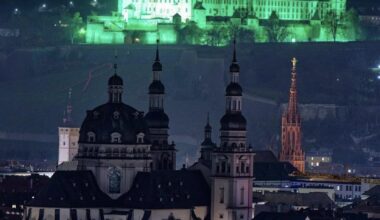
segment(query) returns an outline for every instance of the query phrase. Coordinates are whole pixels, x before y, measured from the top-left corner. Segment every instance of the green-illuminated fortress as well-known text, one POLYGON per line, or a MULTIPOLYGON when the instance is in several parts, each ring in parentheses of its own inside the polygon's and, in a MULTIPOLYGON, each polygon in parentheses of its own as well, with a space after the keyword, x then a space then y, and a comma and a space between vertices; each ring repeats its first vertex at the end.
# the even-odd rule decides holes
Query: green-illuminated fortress
POLYGON ((296 42, 319 41, 346 41, 357 40, 358 36, 353 16, 346 9, 346 0, 205 0, 201 1, 197 0, 119 0, 117 10, 110 15, 104 16, 90 16, 87 20, 86 43, 93 44, 118 44, 133 43, 154 44, 158 36, 162 43, 171 44, 179 43, 198 44, 205 44, 217 46, 225 45, 230 39, 234 35, 246 42, 296 42))

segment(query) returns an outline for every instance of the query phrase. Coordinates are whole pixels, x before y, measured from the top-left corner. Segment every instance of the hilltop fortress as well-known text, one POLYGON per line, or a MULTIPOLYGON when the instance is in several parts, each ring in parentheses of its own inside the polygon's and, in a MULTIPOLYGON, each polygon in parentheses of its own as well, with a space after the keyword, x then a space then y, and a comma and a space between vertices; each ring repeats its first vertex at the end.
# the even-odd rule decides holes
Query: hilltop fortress
POLYGON ((162 43, 171 44, 179 43, 198 44, 206 44, 216 46, 225 45, 234 33, 250 42, 291 42, 314 41, 342 41, 357 40, 357 34, 351 20, 353 15, 349 15, 346 8, 346 0, 201 0, 119 0, 117 10, 106 16, 90 16, 87 20, 86 44, 116 44, 133 43, 154 44, 158 35, 162 43))

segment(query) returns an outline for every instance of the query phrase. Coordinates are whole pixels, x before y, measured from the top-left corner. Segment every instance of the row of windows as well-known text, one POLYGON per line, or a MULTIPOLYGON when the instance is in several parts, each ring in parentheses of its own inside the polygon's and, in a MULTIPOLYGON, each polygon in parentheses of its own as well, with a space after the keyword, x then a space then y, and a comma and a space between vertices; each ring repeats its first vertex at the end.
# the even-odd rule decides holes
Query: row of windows
POLYGON ((204 0, 203 3, 208 4, 232 4, 236 5, 237 4, 244 5, 248 3, 244 0, 204 0))
MULTIPOLYGON (((319 4, 316 2, 297 1, 259 1, 258 0, 257 5, 264 6, 276 6, 295 7, 315 7, 316 3, 318 6, 325 7, 330 7, 331 5, 331 3, 321 3, 319 4)), ((340 6, 339 3, 338 5, 340 6)))
MULTIPOLYGON (((216 163, 216 173, 219 174, 230 174, 231 170, 230 164, 229 163, 225 161, 221 161, 216 163)), ((247 165, 244 161, 240 163, 240 166, 236 166, 236 174, 248 174, 250 173, 250 169, 249 165, 247 165)))
POLYGON ((143 3, 147 2, 154 3, 172 3, 177 4, 182 2, 187 3, 189 3, 189 0, 132 0, 132 3, 137 3, 141 2, 143 3))
MULTIPOLYGON (((110 135, 111 141, 111 143, 121 143, 122 141, 122 135, 119 133, 115 132, 110 135)), ((93 132, 88 132, 87 135, 87 142, 93 143, 96 142, 96 134, 93 132)), ((144 136, 146 136, 142 133, 139 133, 136 138, 138 144, 139 143, 144 143, 144 136)))
POLYGON ((80 150, 79 154, 82 156, 95 157, 103 155, 107 157, 126 157, 127 155, 131 155, 139 157, 145 157, 148 150, 144 148, 135 148, 131 149, 121 148, 108 148, 104 151, 99 152, 99 148, 97 147, 84 147, 80 150))

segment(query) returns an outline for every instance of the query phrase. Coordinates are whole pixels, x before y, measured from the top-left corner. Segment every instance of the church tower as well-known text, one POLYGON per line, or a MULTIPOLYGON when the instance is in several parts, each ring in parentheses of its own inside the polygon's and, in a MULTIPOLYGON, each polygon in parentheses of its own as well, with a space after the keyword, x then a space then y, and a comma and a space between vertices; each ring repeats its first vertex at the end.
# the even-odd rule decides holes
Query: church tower
POLYGON ((157 40, 156 56, 153 65, 152 64, 153 79, 149 87, 149 110, 145 117, 149 130, 149 138, 152 144, 151 149, 152 160, 153 160, 152 166, 152 170, 174 170, 176 166, 176 151, 174 143, 169 144, 168 141, 169 119, 164 110, 164 104, 165 88, 163 84, 160 79, 160 76, 162 72, 162 65, 160 62, 159 51, 158 47, 159 41, 157 40))
POLYGON ((253 152, 251 147, 247 146, 246 129, 246 120, 242 113, 242 89, 239 83, 239 76, 240 68, 237 62, 236 55, 236 44, 234 40, 234 47, 232 64, 230 66, 230 82, 226 89, 226 107, 225 114, 220 121, 221 125, 220 134, 220 146, 215 149, 212 154, 211 187, 211 220, 252 220, 252 193, 253 171, 253 152))
POLYGON ((212 128, 209 121, 209 115, 207 115, 207 122, 204 128, 204 139, 202 143, 201 144, 201 155, 199 159, 200 162, 206 165, 211 167, 211 165, 212 153, 216 146, 216 145, 212 140, 212 128))
POLYGON ((70 87, 69 91, 67 104, 66 108, 64 112, 63 123, 58 129, 59 136, 58 165, 62 163, 62 162, 66 162, 70 161, 75 157, 78 152, 78 150, 79 128, 77 128, 73 126, 72 115, 72 108, 71 99, 72 91, 70 87))
POLYGON ((296 168, 301 172, 305 172, 305 155, 301 145, 301 119, 300 114, 297 107, 297 100, 296 77, 296 65, 297 61, 295 57, 292 60, 292 73, 289 102, 287 108, 284 112, 282 116, 282 128, 281 143, 282 145, 280 155, 280 160, 289 162, 296 168))

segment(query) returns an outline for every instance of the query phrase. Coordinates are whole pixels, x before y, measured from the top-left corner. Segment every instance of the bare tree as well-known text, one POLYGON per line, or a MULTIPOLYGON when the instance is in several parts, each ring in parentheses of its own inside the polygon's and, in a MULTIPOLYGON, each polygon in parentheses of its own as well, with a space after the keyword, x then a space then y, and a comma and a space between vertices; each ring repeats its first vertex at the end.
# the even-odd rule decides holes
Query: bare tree
POLYGON ((324 19, 324 25, 325 25, 332 36, 334 43, 336 40, 338 29, 339 17, 335 11, 329 11, 326 15, 324 19))
POLYGON ((289 34, 289 33, 285 25, 281 24, 281 22, 276 12, 274 11, 273 10, 268 20, 268 25, 267 23, 266 29, 268 36, 269 41, 272 42, 281 42, 285 40, 285 39, 289 34))

